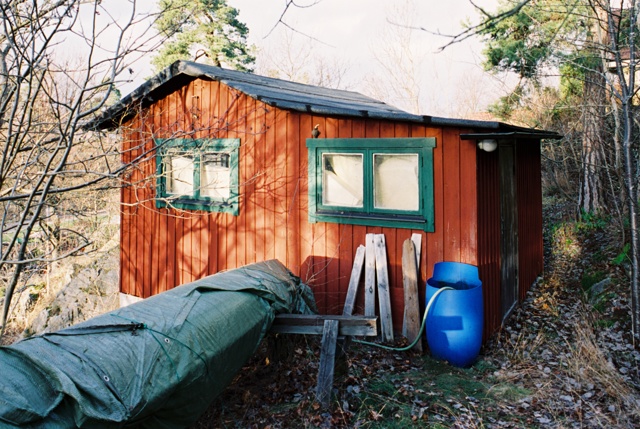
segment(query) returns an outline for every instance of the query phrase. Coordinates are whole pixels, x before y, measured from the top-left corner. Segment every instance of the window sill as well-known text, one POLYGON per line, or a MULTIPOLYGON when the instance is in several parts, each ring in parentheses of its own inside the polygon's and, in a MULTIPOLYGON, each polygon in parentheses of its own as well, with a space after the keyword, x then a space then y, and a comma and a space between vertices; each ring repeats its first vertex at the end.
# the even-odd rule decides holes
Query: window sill
POLYGON ((435 231, 432 220, 431 222, 418 215, 388 214, 373 214, 335 211, 317 210, 314 216, 310 214, 309 219, 310 223, 325 222, 369 226, 398 228, 415 229, 431 232, 435 231))
POLYGON ((207 201, 183 199, 167 200, 156 199, 156 208, 171 208, 183 210, 197 211, 216 212, 228 213, 237 216, 238 214, 238 207, 237 203, 224 202, 220 201, 207 201))

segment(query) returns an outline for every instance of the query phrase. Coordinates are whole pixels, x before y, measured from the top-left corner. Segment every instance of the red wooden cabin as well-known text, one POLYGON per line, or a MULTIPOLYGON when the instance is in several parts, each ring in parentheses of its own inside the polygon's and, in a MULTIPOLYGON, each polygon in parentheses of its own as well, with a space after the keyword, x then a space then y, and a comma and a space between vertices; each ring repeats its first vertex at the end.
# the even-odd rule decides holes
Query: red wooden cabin
POLYGON ((131 163, 122 192, 120 292, 145 298, 201 277, 254 262, 276 258, 313 288, 320 312, 330 314, 342 311, 356 248, 365 242, 366 233, 383 233, 386 237, 394 328, 400 330, 403 316, 402 243, 414 233, 422 233, 420 272, 421 293, 436 261, 456 261, 478 265, 484 287, 485 337, 497 329, 514 304, 524 296, 543 268, 540 140, 558 135, 494 122, 462 120, 413 115, 354 92, 309 86, 190 62, 177 62, 130 94, 92 123, 97 130, 119 129, 125 163, 131 163), (320 132, 319 139, 311 138, 315 127, 320 132), (480 149, 493 146, 498 148, 490 152, 480 149))

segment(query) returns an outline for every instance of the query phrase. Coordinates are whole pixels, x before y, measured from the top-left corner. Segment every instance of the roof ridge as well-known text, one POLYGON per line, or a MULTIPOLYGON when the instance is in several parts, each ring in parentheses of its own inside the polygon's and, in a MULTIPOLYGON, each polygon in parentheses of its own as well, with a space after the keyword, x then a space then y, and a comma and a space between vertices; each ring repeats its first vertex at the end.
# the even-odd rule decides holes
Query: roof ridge
POLYGON ((529 129, 492 121, 465 120, 413 114, 381 101, 352 90, 336 89, 296 82, 189 61, 178 60, 145 82, 112 106, 106 109, 96 118, 84 126, 89 129, 107 129, 116 128, 121 122, 134 114, 131 106, 137 103, 148 104, 153 103, 158 96, 163 96, 164 92, 170 89, 169 82, 176 80, 178 85, 184 85, 192 80, 205 77, 220 82, 270 106, 286 110, 320 115, 377 119, 446 126, 487 129, 500 129, 525 131, 529 129))

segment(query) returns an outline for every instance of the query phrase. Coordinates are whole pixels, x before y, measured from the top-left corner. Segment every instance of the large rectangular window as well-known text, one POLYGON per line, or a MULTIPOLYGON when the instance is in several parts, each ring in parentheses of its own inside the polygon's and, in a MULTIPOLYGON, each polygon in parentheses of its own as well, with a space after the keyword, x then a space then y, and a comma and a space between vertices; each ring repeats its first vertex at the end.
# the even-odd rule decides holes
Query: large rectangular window
POLYGON ((378 226, 400 227, 433 231, 433 158, 432 151, 435 146, 435 138, 395 138, 357 139, 307 139, 309 153, 309 216, 311 222, 331 222, 378 226))
POLYGON ((239 139, 157 139, 157 190, 156 207, 173 207, 181 209, 215 211, 238 214, 238 165, 239 139))

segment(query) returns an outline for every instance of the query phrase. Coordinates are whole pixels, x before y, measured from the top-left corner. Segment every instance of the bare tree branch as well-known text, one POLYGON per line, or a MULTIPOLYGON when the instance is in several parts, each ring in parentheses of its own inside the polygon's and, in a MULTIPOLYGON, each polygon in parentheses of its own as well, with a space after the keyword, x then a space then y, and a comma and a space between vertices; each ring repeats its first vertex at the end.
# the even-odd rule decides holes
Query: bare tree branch
POLYGON ((479 34, 496 23, 504 19, 517 14, 522 8, 528 4, 532 0, 523 0, 512 8, 494 15, 487 12, 482 8, 478 6, 472 1, 469 2, 485 17, 480 23, 470 26, 461 32, 454 34, 446 34, 437 30, 435 31, 421 26, 409 27, 413 29, 423 31, 427 33, 449 39, 449 41, 440 47, 438 51, 442 51, 450 46, 464 41, 479 34))
POLYGON ((284 18, 287 13, 292 6, 298 8, 303 9, 310 8, 322 2, 322 0, 314 0, 311 4, 307 5, 302 5, 298 4, 293 0, 286 0, 285 6, 278 20, 263 38, 265 39, 270 36, 277 27, 281 25, 284 26, 294 32, 303 36, 307 38, 318 42, 327 46, 334 47, 312 36, 298 30, 285 22, 284 18))
POLYGON ((82 128, 83 123, 107 105, 116 102, 115 91, 120 76, 128 76, 128 69, 137 56, 154 49, 161 43, 161 38, 151 29, 158 14, 138 11, 135 0, 126 3, 128 9, 118 9, 100 0, 59 0, 43 2, 8 0, 0 3, 0 145, 0 231, 3 239, 0 248, 0 289, 4 289, 4 307, 2 315, 2 331, 6 325, 13 294, 24 270, 50 263, 87 245, 88 241, 79 230, 49 227, 45 221, 53 215, 72 213, 74 204, 68 200, 78 190, 97 190, 99 184, 108 182, 117 186, 117 176, 128 167, 121 164, 115 142, 105 145, 100 136, 82 128), (42 240, 52 240, 54 230, 67 236, 66 250, 42 252, 42 240))

